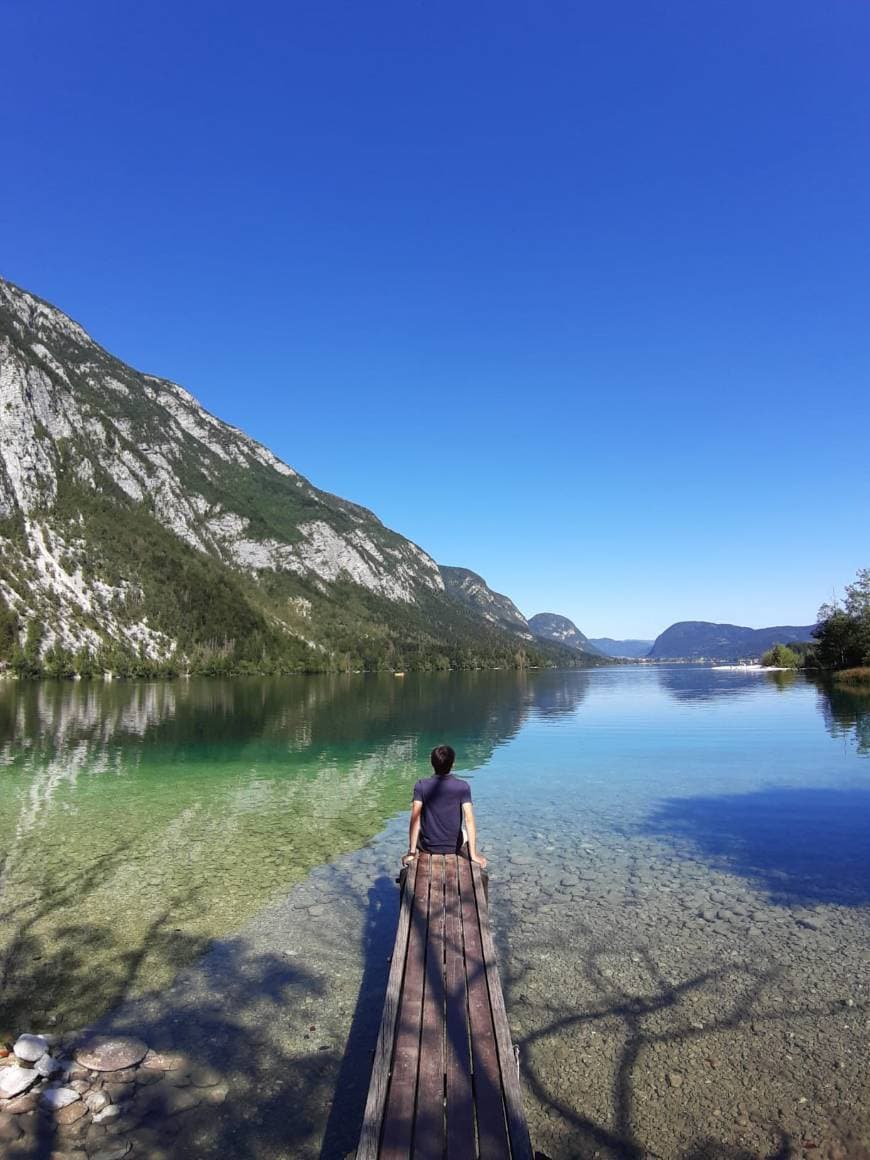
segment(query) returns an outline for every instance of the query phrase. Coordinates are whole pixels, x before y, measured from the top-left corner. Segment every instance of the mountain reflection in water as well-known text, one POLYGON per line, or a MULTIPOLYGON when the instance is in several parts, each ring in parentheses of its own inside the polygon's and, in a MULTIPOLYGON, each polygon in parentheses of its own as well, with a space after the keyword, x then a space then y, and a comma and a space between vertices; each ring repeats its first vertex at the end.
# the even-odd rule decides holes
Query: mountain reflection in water
POLYGON ((86 1021, 119 996, 123 958, 137 960, 135 978, 124 977, 124 986, 159 987, 213 938, 235 928, 313 867, 366 844, 394 814, 407 809, 414 780, 427 772, 431 747, 447 739, 458 751, 458 770, 468 774, 487 762, 495 748, 514 736, 530 714, 572 713, 587 689, 580 673, 469 672, 456 674, 337 676, 295 679, 190 680, 171 683, 4 682, 0 689, 0 966, 7 981, 0 1007, 0 1024, 15 1024, 15 1011, 60 1009, 76 1022, 86 1021), (87 938, 93 985, 70 993, 70 958, 87 938))

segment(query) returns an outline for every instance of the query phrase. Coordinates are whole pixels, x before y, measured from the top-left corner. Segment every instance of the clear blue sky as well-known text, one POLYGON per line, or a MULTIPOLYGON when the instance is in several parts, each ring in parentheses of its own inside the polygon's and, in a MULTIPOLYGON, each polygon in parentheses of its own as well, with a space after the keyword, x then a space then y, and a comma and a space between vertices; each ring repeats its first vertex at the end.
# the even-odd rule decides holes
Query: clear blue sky
POLYGON ((265 2, 4 0, 0 273, 63 307, 124 361, 183 383, 211 410, 258 437, 318 485, 365 504, 444 563, 471 566, 530 613, 565 612, 589 635, 654 636, 675 619, 723 620, 752 625, 811 622, 819 604, 870 562, 870 9, 864 0, 745 0, 606 3, 265 2))

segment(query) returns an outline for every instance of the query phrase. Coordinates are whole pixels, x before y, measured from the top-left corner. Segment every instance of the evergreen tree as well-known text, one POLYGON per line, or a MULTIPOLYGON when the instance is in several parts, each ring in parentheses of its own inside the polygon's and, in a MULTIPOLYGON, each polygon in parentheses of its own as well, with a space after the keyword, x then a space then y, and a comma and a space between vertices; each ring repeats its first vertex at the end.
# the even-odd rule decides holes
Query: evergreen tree
POLYGON ((819 664, 824 668, 843 668, 870 665, 870 568, 859 570, 855 582, 846 586, 844 600, 823 605, 819 612, 817 626, 813 633, 817 640, 816 653, 819 664))
POLYGON ((24 646, 19 655, 16 653, 15 667, 20 677, 36 677, 42 674, 42 662, 41 651, 44 632, 40 622, 33 618, 27 624, 24 646))
POLYGON ((19 642, 19 620, 17 615, 5 602, 0 595, 0 661, 11 662, 13 652, 19 642))
POLYGON ((96 668, 95 660, 90 650, 84 646, 78 649, 73 659, 73 669, 75 674, 82 678, 90 678, 94 675, 96 668))

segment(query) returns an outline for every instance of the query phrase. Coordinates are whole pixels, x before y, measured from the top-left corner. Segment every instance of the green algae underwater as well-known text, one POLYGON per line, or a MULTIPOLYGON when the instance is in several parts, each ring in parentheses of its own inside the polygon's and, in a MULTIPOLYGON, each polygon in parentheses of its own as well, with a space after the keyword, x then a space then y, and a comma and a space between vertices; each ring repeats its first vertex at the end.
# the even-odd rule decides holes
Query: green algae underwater
POLYGON ((393 815, 407 807, 414 780, 426 772, 429 751, 449 730, 469 769, 486 761, 495 746, 518 729, 530 698, 529 679, 521 673, 475 673, 451 675, 198 680, 148 684, 5 682, 0 685, 0 957, 3 966, 0 1029, 42 1025, 74 1027, 90 1022, 127 995, 166 987, 177 971, 206 950, 210 940, 232 931, 315 867, 366 844, 393 815))

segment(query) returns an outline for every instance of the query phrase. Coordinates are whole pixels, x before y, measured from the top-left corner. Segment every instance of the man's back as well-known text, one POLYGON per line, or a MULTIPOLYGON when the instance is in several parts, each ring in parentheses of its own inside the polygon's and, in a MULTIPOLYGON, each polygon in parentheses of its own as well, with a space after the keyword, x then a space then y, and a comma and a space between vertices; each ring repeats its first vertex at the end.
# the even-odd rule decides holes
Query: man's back
POLYGON ((419 843, 422 849, 430 853, 454 853, 460 850, 463 842, 462 827, 462 806, 471 802, 471 792, 469 784, 450 773, 445 775, 435 775, 418 781, 414 788, 413 801, 422 803, 423 808, 419 843))

